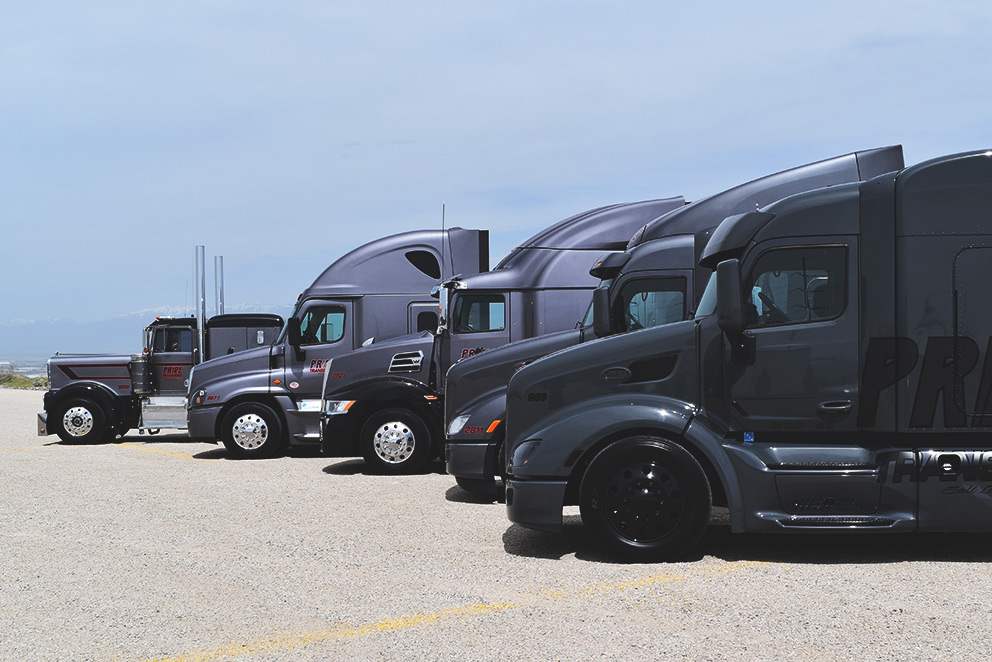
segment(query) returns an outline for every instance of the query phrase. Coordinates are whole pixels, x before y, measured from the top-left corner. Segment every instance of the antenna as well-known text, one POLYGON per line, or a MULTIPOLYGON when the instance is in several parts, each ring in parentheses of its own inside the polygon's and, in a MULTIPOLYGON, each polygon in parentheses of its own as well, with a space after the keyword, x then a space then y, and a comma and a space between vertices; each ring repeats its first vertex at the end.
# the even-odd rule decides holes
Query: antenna
POLYGON ((445 228, 445 202, 442 200, 442 213, 441 236, 441 277, 440 282, 444 283, 444 249, 446 241, 445 228))

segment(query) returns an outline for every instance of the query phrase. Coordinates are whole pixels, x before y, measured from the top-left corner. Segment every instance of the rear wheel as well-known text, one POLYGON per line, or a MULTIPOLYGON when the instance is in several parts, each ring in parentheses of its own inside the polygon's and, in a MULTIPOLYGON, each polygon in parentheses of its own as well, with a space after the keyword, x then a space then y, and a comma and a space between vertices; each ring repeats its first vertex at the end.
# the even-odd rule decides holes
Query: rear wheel
POLYGON ((368 419, 362 429, 359 444, 361 453, 365 460, 375 471, 396 474, 417 472, 432 458, 433 439, 428 427, 419 416, 405 409, 390 409, 378 412, 368 419))
POLYGON ((55 409, 53 418, 54 430, 61 440, 66 443, 77 444, 98 443, 107 440, 110 432, 107 422, 107 416, 101 407, 90 399, 79 397, 74 397, 68 399, 55 409))
POLYGON ((710 487, 704 471, 697 460, 684 448, 668 440, 649 436, 638 436, 616 442, 600 452, 590 464, 582 480, 580 491, 580 510, 583 522, 593 536, 614 555, 633 560, 649 561, 672 560, 689 551, 700 539, 708 522, 711 504, 710 487))
POLYGON ((224 418, 221 438, 225 446, 232 456, 241 459, 253 459, 271 457, 280 452, 283 446, 283 434, 281 421, 275 411, 265 404, 249 402, 234 406, 224 418))

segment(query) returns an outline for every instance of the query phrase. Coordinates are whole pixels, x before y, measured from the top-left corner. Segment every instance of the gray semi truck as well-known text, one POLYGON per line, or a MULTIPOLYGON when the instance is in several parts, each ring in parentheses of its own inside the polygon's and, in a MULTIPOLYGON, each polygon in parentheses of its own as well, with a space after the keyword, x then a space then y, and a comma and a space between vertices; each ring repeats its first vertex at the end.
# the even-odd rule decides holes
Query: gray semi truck
POLYGON ((221 440, 232 455, 241 459, 277 455, 288 443, 317 444, 322 381, 329 361, 339 354, 399 335, 438 327, 438 305, 428 293, 446 276, 475 274, 488 269, 488 231, 454 228, 447 230, 420 230, 393 235, 362 245, 335 261, 299 296, 294 309, 274 342, 252 350, 197 365, 188 379, 188 433, 193 439, 221 440))
MULTIPOLYGON (((193 366, 200 361, 197 318, 159 317, 144 329, 142 353, 133 355, 71 354, 56 353, 47 363, 50 388, 44 395, 44 413, 38 414, 38 435, 56 433, 65 443, 90 443, 108 440, 135 428, 152 433, 165 429, 186 429, 186 382, 193 366)), ((263 314, 228 314, 211 317, 205 324, 203 361, 271 343, 284 323, 280 316, 263 314)))
POLYGON ((599 337, 681 321, 691 317, 711 272, 697 261, 713 230, 727 216, 752 210, 789 195, 829 185, 865 180, 904 167, 901 145, 851 153, 789 169, 738 186, 671 211, 647 225, 632 238, 625 252, 607 255, 595 264, 589 274, 602 279, 594 295, 594 302, 582 327, 515 342, 454 364, 447 373, 445 405, 446 469, 464 490, 494 498, 499 496, 501 484, 494 479, 506 472, 503 446, 507 383, 517 368, 547 354, 599 337))
POLYGON ((489 273, 446 280, 437 291, 443 319, 436 332, 402 337, 336 357, 326 375, 321 430, 321 448, 328 453, 359 451, 373 470, 396 473, 414 472, 443 453, 443 425, 444 375, 453 362, 510 342, 575 327, 589 305, 590 294, 598 281, 588 273, 590 264, 605 251, 622 250, 636 230, 660 215, 686 204, 683 198, 675 197, 597 208, 555 224, 517 247, 489 273))
POLYGON ((942 157, 869 180, 803 193, 725 220, 710 239, 700 263, 714 271, 693 320, 598 340, 539 359, 514 374, 508 388, 506 513, 512 522, 538 529, 559 530, 563 505, 578 504, 585 528, 614 555, 647 560, 674 559, 693 547, 705 531, 712 504, 728 506, 732 532, 883 532, 992 530, 992 310, 987 304, 987 287, 992 277, 992 151, 942 157))

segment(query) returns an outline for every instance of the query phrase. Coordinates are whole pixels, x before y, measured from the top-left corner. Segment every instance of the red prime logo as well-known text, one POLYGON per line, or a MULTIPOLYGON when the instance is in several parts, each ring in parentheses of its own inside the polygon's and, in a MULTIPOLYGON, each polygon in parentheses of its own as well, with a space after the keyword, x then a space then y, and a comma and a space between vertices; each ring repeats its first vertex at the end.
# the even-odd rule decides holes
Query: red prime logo
POLYGON ((163 365, 162 379, 182 379, 183 366, 179 365, 163 365))

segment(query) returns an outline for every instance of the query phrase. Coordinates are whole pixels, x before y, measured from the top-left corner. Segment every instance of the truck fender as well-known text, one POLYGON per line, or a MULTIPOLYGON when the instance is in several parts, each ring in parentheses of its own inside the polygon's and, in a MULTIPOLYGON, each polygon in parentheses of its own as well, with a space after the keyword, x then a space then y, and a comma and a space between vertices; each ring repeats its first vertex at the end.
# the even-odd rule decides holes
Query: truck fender
MULTIPOLYGON (((514 467, 515 475, 524 470, 527 476, 581 479, 581 470, 601 448, 618 438, 640 433, 660 433, 670 437, 681 438, 691 420, 692 408, 685 403, 667 398, 644 398, 616 395, 601 398, 593 403, 585 402, 560 408, 541 418, 539 426, 519 435, 513 434, 512 444, 533 439, 545 440, 524 467, 514 467)), ((514 449, 508 446, 508 452, 512 453, 514 449)))
POLYGON ((394 378, 387 380, 378 380, 358 384, 343 392, 328 394, 326 399, 345 400, 355 400, 355 405, 340 423, 347 425, 340 431, 354 438, 366 422, 375 412, 389 408, 401 408, 409 410, 419 415, 431 429, 435 444, 441 444, 444 440, 442 425, 441 400, 430 388, 419 382, 394 378))
POLYGON ((122 396, 116 393, 108 385, 94 381, 77 381, 69 384, 55 391, 46 393, 44 397, 44 409, 49 416, 55 408, 67 399, 74 397, 84 397, 93 401, 103 409, 111 426, 119 429, 127 420, 133 406, 129 407, 129 402, 134 396, 122 396))

